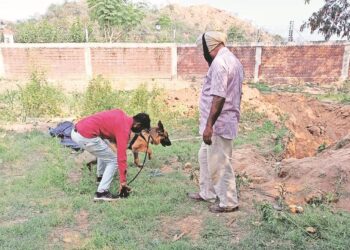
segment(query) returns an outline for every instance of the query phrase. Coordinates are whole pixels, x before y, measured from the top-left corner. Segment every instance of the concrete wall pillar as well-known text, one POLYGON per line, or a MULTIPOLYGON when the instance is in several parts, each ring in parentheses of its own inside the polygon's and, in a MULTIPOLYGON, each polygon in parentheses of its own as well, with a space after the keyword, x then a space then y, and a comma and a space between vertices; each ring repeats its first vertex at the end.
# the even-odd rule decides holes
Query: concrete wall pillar
POLYGON ((177 46, 174 42, 174 44, 172 44, 171 49, 171 79, 177 79, 178 72, 176 71, 178 70, 177 67, 178 61, 177 50, 177 46))
POLYGON ((350 45, 345 45, 344 50, 343 61, 342 65, 342 69, 340 79, 341 80, 343 81, 349 78, 349 74, 350 58, 350 45))
POLYGON ((3 57, 1 47, 0 49, 0 77, 5 77, 5 67, 3 57))
POLYGON ((84 52, 85 66, 86 78, 90 80, 91 78, 92 80, 93 73, 92 68, 91 55, 91 51, 90 47, 86 46, 85 45, 84 52))
POLYGON ((259 81, 259 68, 261 64, 262 52, 262 47, 256 47, 255 61, 254 74, 254 81, 255 83, 259 81))

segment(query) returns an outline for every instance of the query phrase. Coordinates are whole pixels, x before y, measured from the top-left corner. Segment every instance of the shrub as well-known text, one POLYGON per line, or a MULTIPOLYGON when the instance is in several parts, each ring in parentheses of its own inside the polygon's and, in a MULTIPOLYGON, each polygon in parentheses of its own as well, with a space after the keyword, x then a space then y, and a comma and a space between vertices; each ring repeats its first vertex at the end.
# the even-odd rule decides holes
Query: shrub
POLYGON ((133 91, 129 104, 126 108, 127 113, 132 114, 136 114, 140 112, 145 112, 149 114, 154 124, 159 120, 167 121, 171 121, 174 117, 174 112, 170 110, 165 103, 165 95, 163 91, 155 86, 151 91, 148 91, 146 85, 142 83, 137 89, 133 91))
POLYGON ((111 82, 100 75, 90 81, 86 92, 84 98, 83 102, 82 115, 89 115, 101 111, 105 110, 109 110, 117 107, 117 96, 112 90, 111 82))
POLYGON ((20 94, 19 96, 19 91, 15 90, 10 90, 12 91, 7 90, 6 92, 1 94, 0 97, 0 116, 1 120, 10 121, 14 121, 20 116, 21 112, 21 108, 19 104, 20 94))
POLYGON ((49 86, 43 74, 38 72, 34 72, 31 76, 30 81, 22 89, 20 86, 20 101, 22 108, 22 115, 25 120, 28 117, 58 116, 61 112, 61 104, 64 98, 62 92, 58 89, 52 86, 49 86))

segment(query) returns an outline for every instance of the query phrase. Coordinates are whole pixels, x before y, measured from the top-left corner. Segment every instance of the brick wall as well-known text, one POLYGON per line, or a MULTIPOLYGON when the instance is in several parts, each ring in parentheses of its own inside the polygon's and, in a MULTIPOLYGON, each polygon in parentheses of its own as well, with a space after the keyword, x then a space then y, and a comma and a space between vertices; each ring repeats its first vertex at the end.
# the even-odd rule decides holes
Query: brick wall
POLYGON ((256 49, 255 47, 247 46, 242 46, 238 47, 230 47, 230 49, 236 56, 240 61, 242 64, 244 68, 244 75, 245 79, 250 79, 250 80, 254 78, 255 60, 256 49))
POLYGON ((114 79, 117 78, 125 78, 129 77, 134 78, 171 78, 171 52, 170 48, 91 48, 91 59, 93 75, 103 74, 106 77, 114 79))
MULTIPOLYGON (((192 76, 202 76, 207 73, 208 68, 208 64, 204 59, 201 51, 196 48, 198 47, 190 46, 180 46, 177 48, 178 54, 178 75, 181 77, 188 78, 192 76)), ((245 77, 250 79, 254 78, 255 54, 255 47, 247 46, 243 46, 239 47, 229 47, 232 52, 239 58, 244 68, 245 73, 245 77)))
POLYGON ((27 48, 21 47, 16 47, 14 48, 1 48, 3 62, 5 75, 4 77, 9 78, 20 79, 27 78, 33 71, 38 70, 44 71, 49 79, 78 79, 85 75, 84 54, 84 50, 81 48, 45 48, 31 47, 27 48))
MULTIPOLYGON (((170 79, 174 77, 185 78, 190 78, 194 76, 204 76, 208 67, 200 51, 193 45, 157 44, 0 44, 0 77, 16 79, 23 79, 28 77, 32 71, 37 69, 45 71, 50 80, 86 80, 95 75, 101 74, 111 79, 122 78, 161 78, 170 79)), ((257 44, 234 46, 229 47, 242 63, 245 71, 245 77, 246 81, 257 80, 272 82, 332 82, 348 78, 350 73, 349 65, 350 57, 350 43, 325 43, 323 44, 311 44, 279 46, 273 46, 257 44)))
POLYGON ((338 80, 341 74, 344 51, 344 46, 334 45, 325 45, 321 46, 313 45, 307 46, 278 46, 264 47, 262 50, 262 60, 259 72, 259 77, 263 80, 265 79, 270 82, 278 82, 282 81, 287 82, 294 82, 298 81, 303 82, 333 82, 338 80))
POLYGON ((184 78, 188 77, 197 76, 202 76, 206 73, 208 69, 208 65, 206 61, 204 59, 201 53, 196 47, 192 46, 181 46, 177 48, 177 70, 178 76, 184 77, 184 78))

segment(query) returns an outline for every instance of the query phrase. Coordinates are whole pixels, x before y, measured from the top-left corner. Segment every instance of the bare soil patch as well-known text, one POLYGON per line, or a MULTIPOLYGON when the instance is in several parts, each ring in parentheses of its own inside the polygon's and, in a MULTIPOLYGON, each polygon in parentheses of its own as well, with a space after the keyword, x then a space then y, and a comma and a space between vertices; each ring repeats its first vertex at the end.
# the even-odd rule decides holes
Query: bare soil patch
POLYGON ((163 218, 162 229, 163 229, 161 234, 165 239, 174 240, 181 235, 185 237, 189 237, 190 239, 195 240, 199 239, 202 228, 203 221, 204 219, 203 215, 191 215, 183 218, 179 218, 169 217, 163 218))
POLYGON ((286 115, 286 119, 285 126, 292 132, 293 136, 287 146, 286 157, 290 157, 301 158, 315 155, 319 146, 322 144, 331 145, 341 138, 347 135, 350 131, 350 106, 345 106, 333 104, 322 103, 314 99, 308 98, 299 94, 277 94, 273 95, 268 95, 264 96, 264 101, 275 106, 280 112, 282 114, 286 115))
POLYGON ((71 228, 65 227, 61 227, 55 228, 53 232, 49 235, 50 242, 54 243, 62 243, 64 249, 75 249, 84 247, 87 243, 89 239, 88 236, 89 223, 88 220, 88 212, 82 209, 75 217, 76 222, 75 226, 71 228))
POLYGON ((280 187, 283 186, 285 190, 285 199, 288 204, 304 204, 312 202, 327 203, 332 203, 338 208, 345 209, 350 211, 350 184, 349 180, 350 176, 350 136, 347 136, 338 143, 318 155, 301 159, 292 158, 286 159, 281 162, 272 165, 252 149, 243 149, 235 150, 233 157, 235 170, 240 174, 245 173, 251 181, 248 187, 243 187, 240 199, 245 200, 253 198, 256 200, 267 199, 272 201, 280 195, 280 187))
POLYGON ((4 221, 0 222, 0 227, 10 227, 15 225, 24 223, 28 221, 28 218, 22 217, 18 217, 20 218, 12 219, 14 220, 4 221))
POLYGON ((174 172, 174 170, 171 166, 165 165, 160 169, 163 174, 168 174, 174 172))

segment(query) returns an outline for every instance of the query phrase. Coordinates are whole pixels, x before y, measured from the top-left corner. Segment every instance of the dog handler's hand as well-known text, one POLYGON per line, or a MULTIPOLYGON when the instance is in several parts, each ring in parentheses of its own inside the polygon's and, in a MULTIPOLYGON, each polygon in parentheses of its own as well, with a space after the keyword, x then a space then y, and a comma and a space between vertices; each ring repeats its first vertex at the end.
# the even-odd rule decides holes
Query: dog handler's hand
POLYGON ((127 186, 127 184, 128 183, 124 182, 120 184, 119 191, 119 196, 123 198, 127 198, 128 197, 131 190, 131 188, 127 186))
POLYGON ((205 144, 210 145, 212 144, 211 137, 212 139, 213 129, 211 126, 206 126, 206 127, 203 133, 203 140, 205 144))

